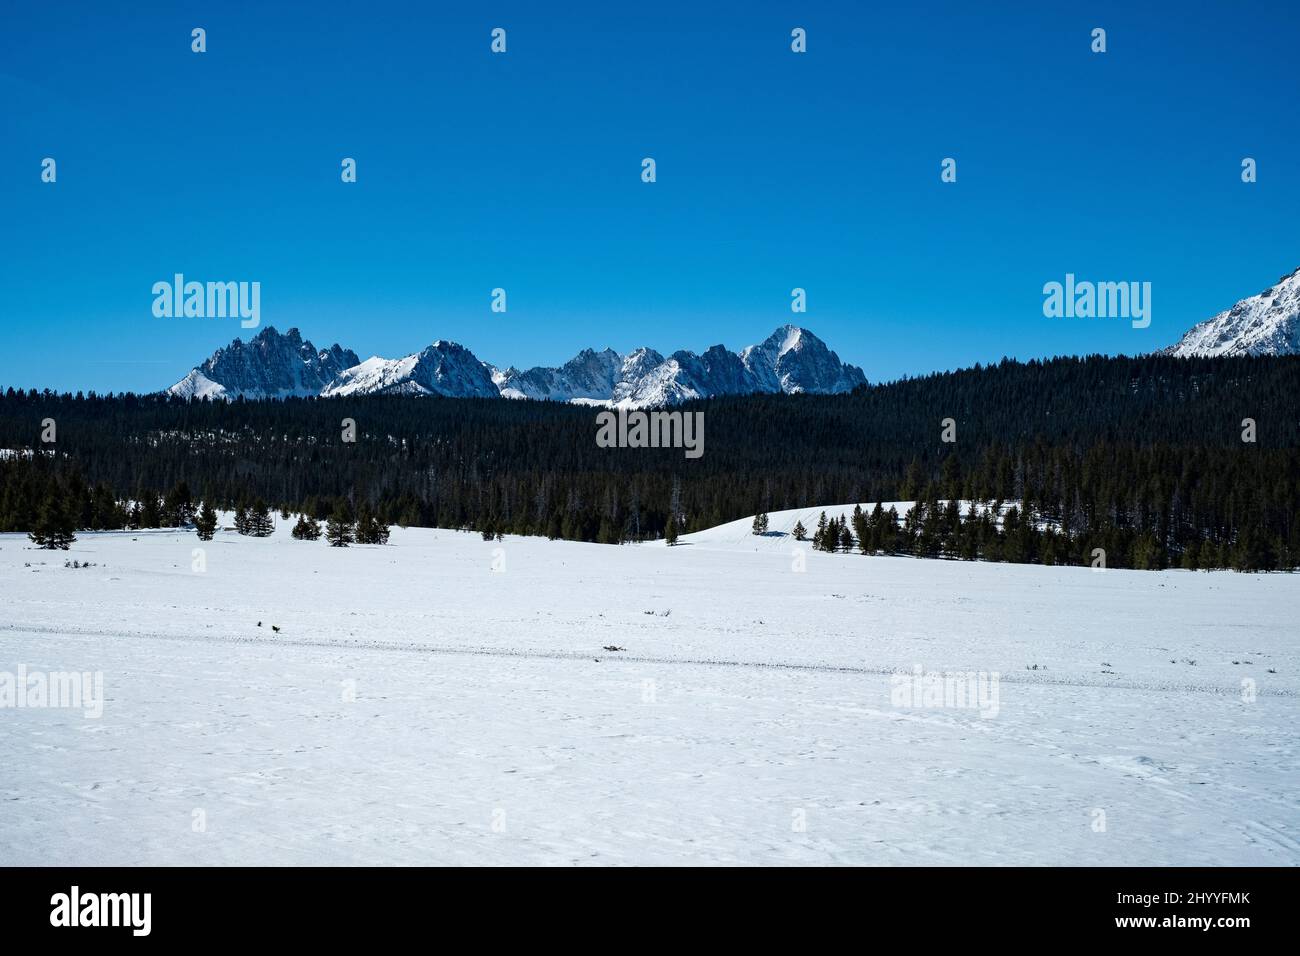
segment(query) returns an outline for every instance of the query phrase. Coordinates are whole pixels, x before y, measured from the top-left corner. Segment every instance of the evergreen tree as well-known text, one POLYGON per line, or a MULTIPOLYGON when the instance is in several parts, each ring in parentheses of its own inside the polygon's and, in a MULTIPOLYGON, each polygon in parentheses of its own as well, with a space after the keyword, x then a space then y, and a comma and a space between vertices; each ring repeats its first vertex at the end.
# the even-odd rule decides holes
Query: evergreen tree
POLYGON ((896 553, 898 549, 898 535, 899 517, 896 507, 891 505, 889 511, 884 513, 881 528, 881 549, 886 553, 896 553))
POLYGON ((296 523, 291 532, 293 538, 299 540, 319 540, 321 533, 320 522, 306 514, 300 514, 296 523))
POLYGON ((157 494, 151 491, 146 491, 143 496, 140 523, 141 528, 155 529, 162 526, 162 517, 160 504, 157 494))
POLYGON ((792 532, 795 540, 803 542, 802 541, 806 540, 807 532, 801 522, 797 521, 792 532))
POLYGON ((863 554, 869 553, 870 545, 870 536, 869 521, 859 505, 855 505, 852 521, 853 533, 857 540, 858 547, 863 554))
POLYGON ((210 502, 205 500, 194 522, 197 534, 200 539, 205 541, 210 540, 214 537, 218 522, 217 515, 210 502))
POLYGON ((832 518, 827 523, 826 527, 822 533, 818 546, 822 550, 828 552, 833 552, 837 550, 840 540, 840 531, 838 519, 832 518))
POLYGON ((869 553, 874 554, 883 549, 882 543, 886 518, 881 502, 877 501, 868 520, 869 546, 869 553))
POLYGON ((274 524, 268 507, 263 499, 258 498, 253 505, 245 514, 244 529, 241 533, 249 536, 264 537, 271 535, 274 529, 274 524))
POLYGON ((768 515, 764 512, 759 512, 754 517, 752 525, 752 533, 755 535, 762 535, 767 533, 769 522, 768 515))
POLYGON ((192 495, 186 482, 182 479, 175 484, 167 494, 164 501, 160 517, 162 526, 175 527, 183 527, 193 523, 195 512, 192 495))
POLYGON ((74 529, 91 527, 93 508, 91 490, 82 477, 79 471, 74 471, 67 479, 64 493, 65 507, 72 521, 74 529))
POLYGON ((674 517, 670 516, 665 529, 665 538, 668 546, 675 546, 678 540, 679 533, 678 528, 678 522, 674 517))
POLYGON ((41 548, 55 550, 68 550, 70 545, 75 539, 75 521, 69 510, 67 501, 58 484, 52 482, 39 509, 36 519, 29 534, 30 539, 41 548))
POLYGON ((955 549, 959 557, 966 560, 973 560, 978 557, 980 538, 979 532, 981 525, 976 510, 974 502, 969 505, 964 521, 957 531, 957 541, 955 549))
MULTIPOLYGON (((354 531, 355 542, 359 544, 369 544, 374 543, 374 534, 375 518, 371 507, 367 501, 363 500, 358 508, 354 531)), ((491 539, 490 520, 486 520, 481 529, 485 541, 491 539)))
MULTIPOLYGON (((382 522, 368 503, 363 502, 359 509, 355 530, 355 539, 357 544, 386 544, 389 538, 390 530, 389 526, 382 522)), ((482 531, 483 540, 491 540, 498 535, 495 521, 488 521, 482 531)))
POLYGON ((116 500, 111 490, 106 484, 101 483, 96 486, 93 495, 93 517, 91 527, 100 530, 116 530, 125 526, 126 516, 122 508, 116 500))
POLYGON ((1001 540, 1001 555, 1000 560, 1013 563, 1020 563, 1026 561, 1028 557, 1023 546, 1025 538, 1021 532, 1022 524, 1021 512, 1017 506, 1013 505, 1007 509, 1003 518, 1001 540))
POLYGON ((1160 564, 1158 552, 1158 545, 1154 536, 1148 533, 1137 538, 1133 546, 1131 562, 1133 568, 1139 570, 1151 570, 1158 569, 1160 564))
POLYGON ((351 516, 346 503, 343 499, 339 499, 328 520, 325 533, 326 539, 332 547, 346 547, 354 541, 354 531, 351 516))
POLYGON ((397 523, 403 528, 420 525, 422 521, 418 504, 411 502, 403 506, 397 523))

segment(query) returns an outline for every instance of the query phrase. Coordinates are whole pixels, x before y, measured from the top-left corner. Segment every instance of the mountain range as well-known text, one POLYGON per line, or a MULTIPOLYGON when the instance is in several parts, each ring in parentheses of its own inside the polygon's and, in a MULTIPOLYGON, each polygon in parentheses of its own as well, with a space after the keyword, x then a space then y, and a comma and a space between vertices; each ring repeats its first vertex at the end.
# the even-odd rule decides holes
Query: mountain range
POLYGON ((763 342, 734 353, 717 344, 701 354, 682 350, 665 357, 651 348, 639 348, 623 356, 609 348, 598 352, 587 348, 561 366, 497 369, 457 343, 439 340, 420 351, 397 359, 371 358, 360 362, 356 353, 337 344, 319 351, 294 328, 282 334, 269 325, 246 343, 238 339, 220 349, 167 390, 175 396, 201 398, 271 398, 373 394, 438 395, 448 397, 513 398, 642 407, 666 405, 697 398, 750 393, 827 394, 846 392, 867 381, 861 369, 845 363, 809 330, 788 325, 779 328, 763 342))
MULTIPOLYGON (((525 399, 641 407, 669 405, 696 398, 757 393, 844 393, 867 381, 861 368, 844 363, 811 331, 786 324, 758 344, 733 352, 718 344, 699 354, 681 349, 666 356, 651 348, 639 348, 626 354, 585 349, 559 367, 498 368, 478 359, 468 348, 442 339, 415 353, 394 360, 374 357, 361 361, 356 353, 337 344, 318 350, 294 328, 283 334, 268 326, 246 343, 238 339, 216 352, 167 391, 181 397, 244 398, 386 394, 525 399)), ((1300 272, 1298 268, 1269 288, 1200 323, 1161 353, 1180 357, 1300 354, 1300 272)))

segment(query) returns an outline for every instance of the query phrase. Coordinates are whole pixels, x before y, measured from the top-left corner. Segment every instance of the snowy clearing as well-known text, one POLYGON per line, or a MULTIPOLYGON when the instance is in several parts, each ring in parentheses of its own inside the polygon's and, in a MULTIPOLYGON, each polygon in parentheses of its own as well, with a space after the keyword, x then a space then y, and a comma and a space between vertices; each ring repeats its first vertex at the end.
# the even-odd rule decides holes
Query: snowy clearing
MULTIPOLYGON (((1109 571, 820 554, 779 535, 752 537, 747 520, 682 538, 683 546, 607 546, 394 528, 391 545, 340 548, 289 539, 287 522, 262 541, 223 531, 210 543, 176 531, 82 534, 69 552, 36 551, 22 535, 0 535, 0 672, 103 672, 102 717, 67 707, 0 708, 0 862, 8 864, 495 864, 1300 864, 1299 660, 1296 623, 1300 576, 1109 571), (972 708, 894 706, 890 675, 924 669, 999 674, 996 716, 972 708), (200 546, 207 569, 192 569, 200 546)), ((773 533, 819 515, 819 508, 771 516, 773 533)))

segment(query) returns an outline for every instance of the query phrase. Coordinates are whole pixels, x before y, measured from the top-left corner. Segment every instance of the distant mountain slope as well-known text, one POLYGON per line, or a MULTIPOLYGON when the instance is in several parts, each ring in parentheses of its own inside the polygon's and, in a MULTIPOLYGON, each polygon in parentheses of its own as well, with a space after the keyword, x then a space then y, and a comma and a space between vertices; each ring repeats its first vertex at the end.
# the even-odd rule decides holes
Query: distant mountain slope
POLYGON ((187 397, 230 398, 275 398, 316 395, 339 374, 359 361, 355 352, 334 345, 328 350, 318 350, 308 341, 303 340, 297 327, 283 334, 268 326, 246 344, 237 338, 228 346, 220 349, 169 389, 172 394, 187 397))
POLYGON ((846 392, 867 381, 860 368, 841 363, 837 355, 810 331, 787 325, 778 329, 762 343, 734 353, 717 344, 700 355, 685 350, 672 353, 667 359, 653 349, 641 348, 622 358, 610 349, 597 353, 587 349, 560 368, 535 368, 522 372, 510 368, 496 377, 502 394, 507 397, 543 398, 561 401, 596 400, 637 407, 665 405, 699 398, 767 392, 834 394, 846 392))
MULTIPOLYGON (((855 508, 861 508, 868 516, 878 503, 874 501, 831 505, 805 506, 768 512, 768 532, 755 536, 752 526, 754 514, 680 536, 678 546, 691 546, 713 550, 734 550, 789 554, 797 548, 812 552, 812 538, 823 514, 828 520, 851 519, 855 508), (805 539, 800 541, 794 537, 795 524, 803 524, 805 539)), ((916 506, 916 501, 886 501, 879 502, 884 513, 894 508, 901 521, 916 506)), ((991 503, 959 500, 959 512, 964 516, 973 505, 977 514, 991 513, 991 503)), ((995 517, 999 522, 1007 510, 1018 502, 1004 501, 995 517)), ((660 541, 655 543, 666 546, 666 542, 660 541)), ((948 502, 940 498, 941 506, 948 502)))
POLYGON ((343 371, 320 391, 320 395, 389 394, 441 395, 447 397, 498 397, 498 391, 490 370, 467 349, 457 343, 438 341, 419 352, 394 361, 375 357, 343 371))
POLYGON ((620 377, 622 358, 610 348, 597 353, 591 349, 586 349, 559 368, 536 367, 523 371, 508 368, 496 379, 502 397, 571 401, 576 398, 609 400, 620 377))
POLYGON ((765 342, 744 349, 740 354, 743 365, 758 381, 762 387, 755 390, 791 393, 812 393, 835 394, 849 391, 866 380, 859 368, 841 363, 837 355, 812 333, 794 326, 787 325, 775 331, 765 342))
POLYGON ((735 354, 718 344, 699 355, 689 351, 676 351, 666 359, 654 349, 640 348, 623 357, 614 351, 585 349, 562 366, 497 370, 457 343, 438 341, 421 351, 398 359, 371 358, 361 363, 354 352, 335 346, 319 353, 293 329, 283 336, 268 326, 247 344, 237 340, 216 353, 168 390, 178 396, 199 398, 272 397, 319 395, 396 394, 517 398, 566 402, 607 403, 637 407, 658 406, 700 398, 758 393, 839 394, 867 382, 861 369, 844 363, 812 332, 793 326, 782 326, 763 342, 735 354))
POLYGON ((1257 295, 1242 299, 1230 308, 1193 327, 1178 342, 1164 350, 1165 354, 1177 356, 1272 355, 1300 354, 1300 268, 1257 295))

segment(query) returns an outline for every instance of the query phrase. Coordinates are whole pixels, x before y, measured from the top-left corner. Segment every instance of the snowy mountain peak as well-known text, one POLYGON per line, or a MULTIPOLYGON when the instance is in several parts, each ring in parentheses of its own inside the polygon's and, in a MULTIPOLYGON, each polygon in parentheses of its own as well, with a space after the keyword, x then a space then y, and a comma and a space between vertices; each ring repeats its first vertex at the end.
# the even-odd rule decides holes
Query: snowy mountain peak
POLYGON ((283 334, 268 325, 246 343, 236 339, 216 352, 168 390, 172 394, 184 397, 235 398, 285 397, 317 395, 339 373, 358 362, 357 354, 336 344, 329 349, 319 351, 309 342, 303 340, 297 327, 283 334))
POLYGON ((622 358, 610 348, 597 352, 589 348, 583 350, 559 368, 536 367, 521 371, 511 368, 495 376, 501 395, 508 398, 524 398, 560 401, 587 400, 607 400, 612 393, 619 376, 622 358))
POLYGON ((374 357, 342 371, 319 392, 323 396, 366 394, 392 394, 437 395, 449 397, 497 397, 499 393, 490 368, 480 361, 467 349, 457 343, 438 340, 421 351, 400 359, 391 360, 374 357))
POLYGON ((611 349, 584 349, 560 367, 509 368, 502 370, 483 362, 460 344, 440 339, 419 352, 395 360, 374 356, 362 362, 354 353, 337 346, 318 351, 294 329, 282 335, 268 326, 246 344, 236 339, 168 390, 183 397, 248 398, 305 395, 407 394, 458 397, 495 397, 625 405, 638 407, 664 405, 701 398, 767 392, 837 393, 866 382, 860 369, 843 363, 811 332, 788 324, 778 329, 763 342, 736 354, 717 344, 700 354, 683 350, 666 357, 652 348, 639 348, 624 356, 611 349))
POLYGON ((1230 308, 1193 327, 1178 342, 1164 350, 1165 354, 1183 357, 1199 356, 1300 354, 1300 268, 1257 295, 1242 299, 1230 308))
POLYGON ((773 334, 772 339, 783 334, 783 339, 779 348, 779 354, 783 355, 787 352, 799 347, 801 343, 804 330, 796 326, 786 325, 779 329, 773 334))
POLYGON ((743 349, 739 356, 745 366, 763 386, 763 390, 790 393, 845 393, 866 382, 865 376, 860 368, 842 363, 836 354, 811 332, 796 326, 786 325, 777 329, 763 343, 743 349))

